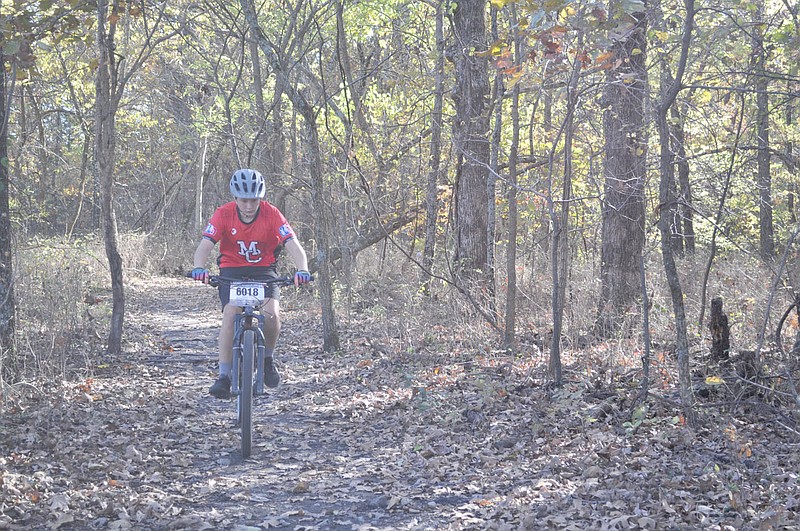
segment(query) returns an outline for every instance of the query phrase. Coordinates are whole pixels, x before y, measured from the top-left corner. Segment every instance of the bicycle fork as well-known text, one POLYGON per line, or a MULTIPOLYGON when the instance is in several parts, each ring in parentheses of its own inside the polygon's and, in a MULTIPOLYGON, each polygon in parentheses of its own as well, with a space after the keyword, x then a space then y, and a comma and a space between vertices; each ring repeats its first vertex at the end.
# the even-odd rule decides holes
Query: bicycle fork
POLYGON ((266 343, 263 328, 265 319, 263 315, 250 311, 242 314, 237 318, 233 342, 233 353, 231 377, 231 394, 237 397, 241 391, 241 384, 240 379, 244 330, 254 330, 257 348, 254 359, 255 365, 253 373, 254 379, 253 391, 255 395, 264 394, 265 348, 266 343))

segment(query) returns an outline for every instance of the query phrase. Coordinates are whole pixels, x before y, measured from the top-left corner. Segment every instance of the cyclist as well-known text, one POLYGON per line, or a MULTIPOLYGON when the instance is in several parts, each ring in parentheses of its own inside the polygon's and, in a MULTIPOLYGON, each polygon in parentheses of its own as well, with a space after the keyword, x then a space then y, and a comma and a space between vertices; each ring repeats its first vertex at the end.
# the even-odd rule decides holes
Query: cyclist
MULTIPOLYGON (((203 232, 201 240, 194 254, 192 279, 207 283, 210 273, 206 266, 209 256, 215 245, 219 243, 218 263, 221 276, 238 279, 263 280, 277 277, 275 263, 282 249, 286 249, 296 268, 294 279, 296 285, 308 283, 311 277, 308 271, 307 256, 289 224, 279 209, 265 201, 265 179, 258 171, 250 169, 240 169, 234 172, 230 180, 230 190, 234 200, 217 208, 203 232)), ((219 335, 219 377, 208 391, 212 396, 222 399, 230 398, 232 359, 232 349, 235 314, 241 312, 241 308, 229 305, 229 289, 219 289, 219 295, 222 306, 222 323, 219 335)), ((261 308, 265 317, 264 334, 266 342, 265 373, 265 385, 274 388, 280 384, 280 375, 274 363, 274 353, 280 330, 279 301, 279 287, 267 285, 267 298, 261 308)))

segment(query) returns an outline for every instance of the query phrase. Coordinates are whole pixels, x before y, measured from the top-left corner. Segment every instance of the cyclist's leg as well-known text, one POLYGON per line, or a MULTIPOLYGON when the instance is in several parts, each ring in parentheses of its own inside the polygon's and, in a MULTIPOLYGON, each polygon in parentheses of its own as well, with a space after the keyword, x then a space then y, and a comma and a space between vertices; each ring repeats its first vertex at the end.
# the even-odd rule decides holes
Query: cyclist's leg
POLYGON ((232 359, 232 346, 234 331, 234 317, 241 309, 237 307, 226 305, 223 309, 223 317, 218 339, 219 355, 219 374, 218 378, 210 388, 209 393, 216 398, 225 399, 230 398, 232 359))
POLYGON ((265 318, 263 330, 265 339, 265 346, 268 351, 274 351, 279 335, 281 325, 279 311, 279 303, 277 299, 268 299, 261 307, 261 311, 265 318))
POLYGON ((219 360, 220 364, 227 364, 228 372, 230 371, 230 365, 232 362, 232 350, 234 331, 234 323, 236 314, 241 313, 242 308, 228 304, 223 309, 223 317, 218 340, 219 356, 219 360))
POLYGON ((234 331, 234 321, 235 315, 242 309, 228 305, 229 297, 229 292, 224 285, 219 291, 219 295, 223 316, 218 338, 218 353, 219 365, 218 378, 210 388, 208 393, 217 398, 226 399, 230 397, 231 380, 230 375, 232 367, 232 346, 234 331))
POLYGON ((265 363, 264 382, 268 387, 275 388, 280 384, 281 377, 274 363, 274 353, 280 330, 279 303, 277 299, 269 299, 261 306, 261 311, 265 318, 263 330, 265 341, 265 363))

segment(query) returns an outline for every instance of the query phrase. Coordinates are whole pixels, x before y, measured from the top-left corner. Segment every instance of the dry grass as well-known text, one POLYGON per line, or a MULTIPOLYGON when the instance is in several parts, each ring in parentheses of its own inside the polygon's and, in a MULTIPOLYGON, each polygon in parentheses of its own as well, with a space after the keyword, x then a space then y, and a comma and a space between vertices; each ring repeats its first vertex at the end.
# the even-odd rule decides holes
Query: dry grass
MULTIPOLYGON (((95 239, 34 238, 17 247, 14 264, 16 312, 16 337, 15 352, 0 355, 0 378, 0 397, 13 395, 18 392, 36 391, 43 383, 85 377, 101 360, 111 312, 110 279, 103 243, 95 239)), ((190 262, 195 242, 185 240, 167 243, 146 235, 134 233, 121 235, 119 245, 126 276, 147 276, 184 270, 190 262)))
MULTIPOLYGON (((550 277, 542 259, 536 269, 519 269, 517 324, 518 350, 512 355, 505 351, 501 334, 452 286, 436 280, 428 297, 420 291, 421 273, 400 253, 391 249, 381 257, 369 250, 359 255, 357 269, 349 276, 340 271, 335 291, 340 326, 353 336, 361 335, 377 347, 411 356, 436 355, 444 350, 454 350, 468 357, 478 357, 490 364, 520 367, 536 379, 547 379, 548 350, 551 342, 550 277)), ((15 266, 18 321, 16 356, 0 358, 0 368, 10 369, 19 382, 51 381, 89 373, 100 360, 111 311, 108 274, 103 246, 96 241, 34 240, 18 249, 15 266)), ((599 386, 612 386, 622 378, 639 378, 643 346, 639 311, 630 314, 618 337, 593 345, 589 334, 596 314, 600 280, 593 266, 572 262, 564 322, 562 361, 569 374, 599 386)), ((732 326, 732 350, 755 350, 763 327, 774 274, 757 260, 748 257, 732 256, 716 260, 709 276, 706 299, 721 295, 732 326)), ((127 277, 147 278, 159 274, 174 275, 186 270, 197 242, 187 237, 171 242, 140 234, 126 234, 119 240, 127 277)), ((658 255, 652 252, 647 268, 647 277, 655 386, 672 386, 674 377, 670 356, 675 332, 672 307, 658 255)), ((707 329, 698 322, 701 304, 700 295, 707 258, 700 255, 680 260, 692 359, 704 371, 710 340, 707 329)), ((782 375, 793 369, 786 356, 778 356, 772 342, 766 341, 764 359, 768 375, 782 375)), ((770 340, 781 315, 793 298, 784 288, 775 294, 765 336, 770 340)), ((507 286, 502 273, 498 273, 495 306, 501 327, 507 286)), ((796 317, 789 322, 783 339, 792 339, 797 330, 796 317)), ((9 382, 0 382, 0 390, 8 387, 9 382)))

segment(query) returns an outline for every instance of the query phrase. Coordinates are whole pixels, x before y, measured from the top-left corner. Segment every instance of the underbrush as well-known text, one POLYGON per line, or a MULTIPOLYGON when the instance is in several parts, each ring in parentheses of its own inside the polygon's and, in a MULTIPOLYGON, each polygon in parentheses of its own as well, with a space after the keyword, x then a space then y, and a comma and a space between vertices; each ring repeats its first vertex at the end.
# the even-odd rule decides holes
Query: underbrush
MULTIPOLYGON (((16 320, 15 352, 0 355, 0 409, 16 396, 40 393, 43 388, 56 382, 86 377, 102 359, 111 315, 110 277, 103 243, 97 236, 83 238, 31 238, 16 249, 14 265, 16 320)), ((134 233, 120 235, 119 251, 123 258, 125 276, 149 276, 181 270, 190 259, 192 242, 165 242, 153 236, 134 233)))
MULTIPOLYGON (((546 384, 552 335, 550 302, 551 280, 544 261, 535 269, 524 269, 518 277, 516 347, 513 352, 505 348, 502 331, 507 284, 498 272, 496 293, 489 304, 483 294, 466 297, 452 285, 435 279, 426 295, 421 288, 421 273, 396 250, 377 257, 368 250, 360 255, 356 270, 348 276, 339 270, 334 286, 337 316, 343 333, 369 350, 413 359, 449 353, 507 374, 524 372, 529 383, 546 384), (497 321, 491 325, 485 316, 494 315, 497 321), (483 299, 481 309, 472 303, 483 299)), ((757 261, 743 256, 715 261, 707 284, 705 309, 700 294, 707 259, 699 256, 679 260, 686 305, 693 374, 703 392, 719 400, 734 401, 753 396, 781 405, 791 402, 798 358, 788 353, 799 326, 795 314, 785 322, 783 344, 775 342, 774 331, 791 298, 787 288, 771 293, 773 273, 757 261), (722 296, 731 325, 732 361, 726 366, 709 361, 710 334, 707 325, 699 323, 701 310, 708 321, 708 299, 722 296), (742 356, 752 356, 763 336, 760 358, 743 371, 742 356), (773 305, 767 319, 766 304, 773 305)), ((111 312, 110 282, 104 248, 98 238, 68 239, 31 239, 16 252, 17 347, 15 355, 0 358, 0 374, 13 374, 13 381, 0 381, 0 396, 7 394, 10 384, 59 381, 88 376, 102 358, 111 312)), ((566 380, 598 391, 634 388, 641 383, 644 348, 640 314, 635 311, 626 317, 618 337, 597 340, 590 333, 597 310, 599 280, 591 265, 574 262, 570 271, 562 341, 562 362, 566 380)), ((674 316, 661 265, 654 253, 647 267, 651 349, 650 368, 651 388, 671 394, 677 384, 674 354, 674 316)), ((123 257, 126 278, 178 274, 187 269, 196 243, 190 238, 171 238, 140 234, 120 235, 120 252, 123 257)), ((280 267, 288 271, 291 265, 281 261, 280 267)))
MULTIPOLYGON (((420 291, 418 272, 398 265, 389 255, 383 263, 360 256, 359 273, 352 284, 339 290, 340 315, 356 336, 356 345, 377 356, 397 356, 412 360, 441 358, 441 371, 458 371, 459 367, 447 367, 445 360, 454 357, 479 367, 478 374, 506 375, 509 382, 535 386, 549 386, 549 354, 552 338, 550 295, 552 284, 547 270, 525 272, 518 287, 516 348, 512 353, 505 348, 501 329, 505 302, 504 278, 498 273, 496 298, 479 310, 453 286, 436 280, 428 297, 420 291), (490 325, 486 318, 493 303, 497 326, 490 325)), ((791 353, 799 329, 795 310, 784 323, 781 339, 775 336, 780 319, 793 300, 792 290, 780 282, 774 291, 774 272, 748 255, 716 259, 710 271, 703 301, 702 292, 707 257, 699 255, 678 259, 687 319, 692 381, 699 409, 718 408, 720 412, 780 418, 786 429, 800 435, 794 417, 797 410, 795 383, 800 375, 797 355, 791 353), (731 350, 728 360, 711 360, 710 299, 721 296, 731 327, 731 350)), ((600 285, 596 272, 573 263, 567 294, 561 352, 565 384, 601 396, 625 397, 622 418, 631 421, 644 377, 643 362, 645 350, 640 309, 630 312, 616 337, 598 338, 591 335, 600 285)), ((680 411, 673 307, 659 258, 653 254, 646 268, 650 327, 649 388, 653 396, 680 411)), ((422 381, 408 384, 425 389, 427 384, 422 381)))
POLYGON ((63 379, 69 371, 85 366, 97 347, 96 321, 103 319, 101 302, 105 297, 106 271, 102 249, 94 247, 90 241, 58 239, 32 239, 18 249, 14 266, 16 307, 16 353, 2 362, 19 381, 42 379, 51 381, 63 379))

